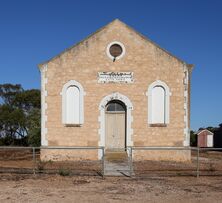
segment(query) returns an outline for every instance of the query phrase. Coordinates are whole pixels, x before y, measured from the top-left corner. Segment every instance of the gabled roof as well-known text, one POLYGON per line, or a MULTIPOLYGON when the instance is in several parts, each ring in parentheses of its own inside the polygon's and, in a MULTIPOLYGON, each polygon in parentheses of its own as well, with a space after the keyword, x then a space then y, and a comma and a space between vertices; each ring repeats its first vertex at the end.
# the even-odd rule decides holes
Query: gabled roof
POLYGON ((197 134, 198 135, 204 131, 207 131, 209 134, 213 135, 215 133, 213 133, 207 129, 204 129, 197 131, 196 135, 197 134))
POLYGON ((154 42, 131 27, 126 24, 118 19, 116 19, 114 20, 108 24, 99 29, 84 39, 70 47, 66 49, 62 52, 54 57, 38 65, 40 67, 54 59, 60 56, 64 53, 81 44, 87 40, 91 37, 103 30, 109 26, 116 22, 118 22, 129 29, 130 30, 134 32, 142 38, 149 42, 169 55, 185 65, 186 65, 190 72, 192 69, 194 65, 192 64, 188 64, 174 55, 172 54, 168 51, 164 49, 154 42))

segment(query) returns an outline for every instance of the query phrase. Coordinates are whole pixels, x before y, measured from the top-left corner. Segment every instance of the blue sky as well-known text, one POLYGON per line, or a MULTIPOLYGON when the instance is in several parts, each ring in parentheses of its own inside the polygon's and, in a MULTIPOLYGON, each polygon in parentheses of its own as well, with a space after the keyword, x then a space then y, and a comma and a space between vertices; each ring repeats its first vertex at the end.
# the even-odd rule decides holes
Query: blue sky
POLYGON ((71 46, 114 19, 118 18, 172 53, 188 63, 196 64, 193 72, 192 81, 191 120, 191 125, 192 129, 196 129, 200 127, 215 126, 222 122, 222 24, 222 0, 155 0, 151 1, 147 0, 82 0, 78 1, 64 0, 25 0, 0 0, 0 83, 20 83, 25 89, 36 88, 40 88, 40 75, 36 65, 56 55, 65 49, 71 46))

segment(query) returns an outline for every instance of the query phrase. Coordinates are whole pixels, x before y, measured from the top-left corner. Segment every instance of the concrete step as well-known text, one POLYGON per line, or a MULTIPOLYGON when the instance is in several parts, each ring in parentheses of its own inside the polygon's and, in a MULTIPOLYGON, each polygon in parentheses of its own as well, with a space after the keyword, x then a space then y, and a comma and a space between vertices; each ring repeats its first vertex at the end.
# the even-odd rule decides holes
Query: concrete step
POLYGON ((104 175, 107 176, 130 176, 130 167, 128 163, 129 162, 117 162, 109 161, 105 161, 104 165, 105 165, 104 171, 104 175))
POLYGON ((133 174, 130 174, 130 165, 129 158, 126 151, 122 150, 120 151, 116 151, 116 150, 114 151, 106 151, 104 159, 104 175, 107 176, 129 176, 133 174))
POLYGON ((126 152, 124 151, 109 151, 105 153, 105 160, 114 161, 123 161, 128 159, 128 156, 126 152))

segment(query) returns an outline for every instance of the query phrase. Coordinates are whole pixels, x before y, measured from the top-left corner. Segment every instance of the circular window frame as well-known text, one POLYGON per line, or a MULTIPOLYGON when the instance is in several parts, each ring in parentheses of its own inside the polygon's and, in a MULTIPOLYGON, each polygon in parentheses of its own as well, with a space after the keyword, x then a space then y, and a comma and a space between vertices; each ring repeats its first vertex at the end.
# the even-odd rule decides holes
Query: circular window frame
POLYGON ((123 45, 124 44, 118 41, 114 41, 110 43, 109 43, 106 49, 106 53, 109 58, 113 60, 116 59, 114 60, 118 60, 122 58, 125 54, 125 46, 123 45), (110 47, 115 44, 119 45, 122 49, 122 52, 119 56, 115 57, 111 55, 110 51, 110 47))

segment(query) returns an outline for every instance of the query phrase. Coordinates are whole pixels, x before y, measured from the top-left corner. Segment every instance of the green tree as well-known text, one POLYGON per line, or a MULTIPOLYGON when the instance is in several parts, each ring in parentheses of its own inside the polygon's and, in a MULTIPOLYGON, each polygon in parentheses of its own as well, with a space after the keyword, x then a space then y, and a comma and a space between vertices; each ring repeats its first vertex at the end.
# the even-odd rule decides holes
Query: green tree
POLYGON ((28 145, 28 144, 36 146, 40 144, 40 91, 36 89, 24 90, 20 85, 6 84, 2 84, 0 87, 0 136, 1 140, 0 144, 5 145, 28 145), (35 139, 35 143, 30 140, 35 139))
POLYGON ((40 146, 41 144, 41 127, 40 129, 41 121, 40 123, 41 117, 41 113, 39 109, 33 109, 30 113, 27 119, 28 119, 28 121, 27 126, 29 130, 28 137, 28 144, 31 146, 40 146))
POLYGON ((190 146, 197 146, 197 136, 193 130, 191 130, 190 133, 190 146))

